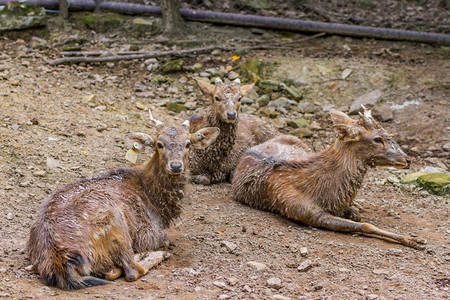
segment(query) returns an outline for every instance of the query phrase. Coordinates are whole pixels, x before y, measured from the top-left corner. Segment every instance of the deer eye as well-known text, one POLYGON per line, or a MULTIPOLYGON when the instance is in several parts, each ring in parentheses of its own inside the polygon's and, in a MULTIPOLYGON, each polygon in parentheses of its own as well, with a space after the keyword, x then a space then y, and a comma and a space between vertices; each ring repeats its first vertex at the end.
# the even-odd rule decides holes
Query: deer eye
POLYGON ((188 141, 185 146, 187 148, 189 148, 191 144, 189 141, 188 141))
POLYGON ((384 144, 383 139, 380 137, 375 137, 374 140, 374 142, 384 144))
POLYGON ((241 102, 242 97, 239 97, 237 101, 240 102, 241 102))
POLYGON ((220 98, 217 96, 215 96, 214 99, 215 101, 220 102, 220 98))
POLYGON ((164 146, 161 142, 157 142, 157 147, 160 149, 164 148, 164 146))

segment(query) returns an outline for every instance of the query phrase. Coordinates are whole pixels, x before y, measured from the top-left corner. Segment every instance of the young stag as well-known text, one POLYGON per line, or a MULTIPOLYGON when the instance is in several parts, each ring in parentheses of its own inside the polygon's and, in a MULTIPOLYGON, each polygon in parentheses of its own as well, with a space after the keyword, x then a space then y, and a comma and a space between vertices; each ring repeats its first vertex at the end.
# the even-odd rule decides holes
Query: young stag
POLYGON ((203 93, 211 98, 212 102, 204 116, 195 115, 190 118, 191 126, 191 131, 208 126, 212 126, 220 128, 220 132, 219 136, 212 145, 205 149, 196 149, 190 153, 190 164, 194 182, 204 184, 216 183, 228 181, 231 181, 232 175, 241 157, 247 149, 268 140, 276 135, 276 131, 256 117, 239 113, 242 97, 246 95, 252 88, 253 84, 241 86, 239 79, 234 80, 231 84, 224 84, 218 77, 214 85, 201 80, 197 80, 197 84, 203 93))
POLYGON ((308 153, 308 147, 299 139, 291 136, 283 135, 248 150, 236 169, 232 187, 235 200, 259 209, 278 212, 287 217, 307 225, 338 231, 372 234, 394 239, 402 244, 416 248, 422 248, 425 240, 396 234, 382 230, 369 223, 360 223, 359 211, 353 206, 353 201, 369 167, 382 166, 391 166, 402 168, 410 166, 410 160, 388 133, 371 116, 370 111, 366 111, 358 122, 340 111, 332 110, 331 115, 333 126, 338 136, 336 141, 328 148, 319 153, 308 153))
POLYGON ((184 196, 183 190, 185 184, 189 150, 207 147, 219 134, 219 128, 204 128, 194 133, 189 134, 189 122, 185 121, 180 127, 169 127, 154 119, 150 112, 150 119, 156 127, 157 132, 154 138, 144 133, 131 133, 126 136, 127 141, 132 143, 133 149, 141 151, 147 148, 154 148, 155 152, 147 163, 131 168, 122 168, 101 176, 72 183, 62 187, 44 201, 31 228, 27 249, 31 263, 45 284, 67 290, 79 289, 92 286, 105 284, 109 282, 98 277, 114 280, 124 273, 126 281, 133 281, 148 273, 150 266, 147 259, 151 255, 151 251, 166 245, 167 237, 164 230, 180 213, 180 201, 184 196))

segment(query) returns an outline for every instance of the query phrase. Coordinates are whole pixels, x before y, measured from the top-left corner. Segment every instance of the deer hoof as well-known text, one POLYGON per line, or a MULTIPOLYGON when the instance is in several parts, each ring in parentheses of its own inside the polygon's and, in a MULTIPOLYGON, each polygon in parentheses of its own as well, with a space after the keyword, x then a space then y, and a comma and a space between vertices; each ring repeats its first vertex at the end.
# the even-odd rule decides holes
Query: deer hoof
POLYGON ((353 206, 352 206, 346 211, 345 216, 345 217, 351 220, 356 222, 360 222, 361 221, 361 217, 359 211, 359 209, 353 206))
POLYGON ((427 242, 427 240, 423 238, 408 238, 407 241, 407 245, 416 249, 420 250, 424 250, 425 248, 425 246, 424 246, 427 242))

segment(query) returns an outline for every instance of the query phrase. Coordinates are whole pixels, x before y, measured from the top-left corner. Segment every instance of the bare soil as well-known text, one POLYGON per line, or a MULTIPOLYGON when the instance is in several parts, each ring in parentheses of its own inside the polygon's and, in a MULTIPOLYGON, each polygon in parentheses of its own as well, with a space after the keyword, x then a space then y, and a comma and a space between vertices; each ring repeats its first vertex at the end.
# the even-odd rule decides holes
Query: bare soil
MULTIPOLYGON (((425 250, 419 251, 382 239, 356 234, 347 234, 307 227, 275 214, 261 211, 233 202, 228 183, 209 186, 189 185, 182 216, 169 230, 172 257, 138 281, 130 283, 120 279, 108 285, 70 292, 44 286, 38 276, 26 270, 29 264, 24 251, 30 225, 40 204, 57 186, 85 177, 95 176, 108 170, 129 165, 124 159, 126 149, 121 138, 130 131, 154 132, 147 120, 147 114, 137 102, 152 108, 154 116, 168 123, 179 123, 195 112, 172 113, 157 104, 170 99, 185 98, 195 103, 198 112, 206 105, 190 77, 197 74, 184 72, 167 76, 169 82, 157 86, 151 83, 159 71, 147 71, 142 62, 122 62, 111 65, 96 64, 52 67, 45 62, 59 54, 68 33, 56 32, 47 38, 47 47, 42 50, 31 47, 31 41, 0 39, 0 100, 0 248, 0 299, 218 299, 273 299, 360 299, 448 299, 450 284, 450 245, 449 198, 436 196, 385 178, 399 177, 426 166, 449 167, 449 151, 444 145, 449 142, 449 107, 450 69, 448 48, 421 44, 328 37, 302 44, 293 50, 252 51, 242 55, 242 60, 258 56, 265 61, 288 59, 312 67, 328 62, 334 66, 351 66, 355 75, 344 81, 325 69, 317 69, 316 79, 304 87, 305 101, 346 106, 352 97, 381 87, 387 103, 394 105, 417 100, 414 104, 395 111, 394 120, 383 124, 415 160, 412 170, 375 169, 369 173, 355 201, 363 206, 362 219, 390 231, 423 237, 429 240, 425 250), (246 265, 252 260, 267 265, 266 271, 258 271, 246 265), (296 268, 306 260, 311 260, 312 268, 304 273, 296 268), (273 277, 281 279, 280 287, 268 287, 267 280, 273 277), (144 96, 136 84, 145 86, 152 96, 144 96), (305 257, 299 253, 302 247, 308 248, 305 257), (236 249, 227 246, 225 242, 235 243, 236 249), (341 95, 347 102, 340 102, 341 95)), ((119 34, 100 34, 72 29, 71 34, 77 33, 91 40, 82 50, 122 50, 137 42, 119 34)), ((313 137, 305 141, 318 151, 332 142, 333 134, 327 112, 319 112, 306 117, 317 124, 313 137)), ((208 27, 204 35, 225 43, 232 37, 252 38, 251 29, 208 27)), ((230 52, 218 56, 202 55, 186 58, 185 65, 202 62, 205 68, 230 65, 237 66, 230 52)), ((300 38, 299 34, 267 32, 261 38, 300 38)), ((150 41, 140 46, 144 50, 165 49, 150 41)), ((291 111, 289 117, 299 117, 298 112, 291 111)), ((266 119, 276 126, 279 121, 266 119)))

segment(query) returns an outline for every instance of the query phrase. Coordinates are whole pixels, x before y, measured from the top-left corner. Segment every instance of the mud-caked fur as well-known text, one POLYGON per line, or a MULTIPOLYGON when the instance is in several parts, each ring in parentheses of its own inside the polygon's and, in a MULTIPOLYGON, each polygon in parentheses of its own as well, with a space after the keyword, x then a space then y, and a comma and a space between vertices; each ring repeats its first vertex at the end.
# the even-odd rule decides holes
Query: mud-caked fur
POLYGON ((218 134, 218 128, 206 128, 194 134, 188 134, 189 127, 167 127, 162 124, 154 138, 142 133, 134 133, 127 135, 127 139, 140 151, 150 148, 155 148, 155 152, 149 161, 136 167, 119 169, 98 177, 83 180, 66 185, 55 192, 43 202, 31 227, 27 250, 31 263, 45 284, 67 290, 77 289, 108 283, 103 278, 112 280, 124 273, 126 280, 133 281, 145 274, 143 267, 134 261, 134 254, 154 250, 166 245, 167 237, 164 228, 168 227, 171 221, 179 215, 181 210, 180 201, 184 196, 184 187, 187 180, 186 173, 189 148, 206 147, 218 134))
POLYGON ((369 223, 360 223, 359 211, 352 205, 357 192, 369 167, 384 166, 406 167, 410 165, 410 160, 393 139, 367 112, 363 118, 358 121, 352 119, 342 112, 332 110, 331 115, 338 138, 330 147, 319 153, 312 153, 300 139, 286 135, 280 136, 248 150, 241 160, 236 170, 232 187, 234 200, 259 209, 278 212, 287 217, 307 225, 322 227, 338 231, 370 233, 391 238, 409 246, 420 248, 423 240, 398 235, 379 229, 369 223))
POLYGON ((273 138, 277 133, 272 127, 266 124, 257 117, 240 113, 241 98, 247 94, 254 84, 241 86, 238 79, 229 84, 225 84, 220 80, 216 80, 215 85, 206 82, 201 80, 197 80, 197 84, 205 95, 211 98, 211 104, 204 115, 195 115, 190 118, 191 126, 191 130, 211 126, 220 128, 220 132, 219 136, 212 145, 207 148, 192 151, 190 155, 190 168, 195 182, 206 184, 231 181, 232 175, 240 159, 246 150, 251 147, 273 138), (235 118, 229 118, 230 113, 235 118))

